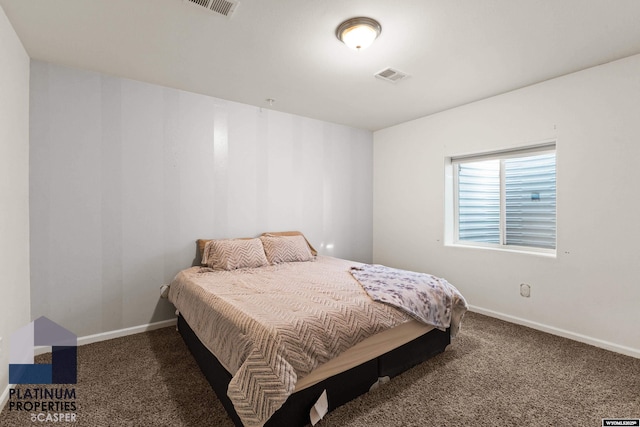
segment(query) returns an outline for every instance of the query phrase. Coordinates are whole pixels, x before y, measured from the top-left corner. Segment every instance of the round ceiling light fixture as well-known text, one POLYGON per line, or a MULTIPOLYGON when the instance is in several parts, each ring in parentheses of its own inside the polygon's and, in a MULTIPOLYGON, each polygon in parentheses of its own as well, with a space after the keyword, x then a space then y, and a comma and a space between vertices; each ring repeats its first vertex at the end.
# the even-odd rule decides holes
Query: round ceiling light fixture
POLYGON ((375 39, 381 34, 381 27, 380 23, 373 19, 365 17, 356 17, 347 20, 340 24, 336 30, 336 37, 349 47, 356 50, 360 50, 365 48, 372 44, 375 39))

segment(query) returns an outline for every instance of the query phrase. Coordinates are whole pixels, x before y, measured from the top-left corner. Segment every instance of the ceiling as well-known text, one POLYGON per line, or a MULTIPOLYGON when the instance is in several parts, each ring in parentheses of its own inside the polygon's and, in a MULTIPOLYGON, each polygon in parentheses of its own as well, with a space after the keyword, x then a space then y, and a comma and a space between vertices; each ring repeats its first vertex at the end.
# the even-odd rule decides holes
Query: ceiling
POLYGON ((371 130, 376 130, 607 62, 640 53, 640 0, 625 0, 242 0, 230 19, 181 0, 0 0, 1 5, 32 58, 205 94, 224 99, 371 130), (379 20, 383 32, 372 46, 361 52, 352 51, 336 39, 334 30, 345 19, 363 15, 379 20), (374 74, 390 66, 411 76, 394 84, 374 78, 374 74), (276 100, 271 107, 267 99, 276 100))

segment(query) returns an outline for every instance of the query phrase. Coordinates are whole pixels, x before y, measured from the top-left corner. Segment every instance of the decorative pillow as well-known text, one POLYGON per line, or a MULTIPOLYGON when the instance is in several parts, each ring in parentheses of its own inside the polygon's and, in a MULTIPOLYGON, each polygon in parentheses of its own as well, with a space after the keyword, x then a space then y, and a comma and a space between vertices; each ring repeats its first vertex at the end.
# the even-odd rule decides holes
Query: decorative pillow
POLYGON ((273 236, 301 236, 306 239, 305 240, 310 250, 312 255, 315 256, 317 255, 317 252, 304 236, 302 232, 298 231, 281 231, 279 232, 267 232, 262 234, 262 236, 270 235, 273 236))
POLYGON ((260 236, 267 259, 270 264, 277 264, 287 262, 292 262, 311 261, 313 257, 306 240, 303 235, 285 236, 278 236, 270 234, 260 236))
POLYGON ((212 240, 207 243, 204 250, 202 263, 215 270, 232 270, 244 268, 255 268, 265 266, 269 264, 265 256, 265 252, 261 240, 257 238, 251 239, 234 239, 212 240))

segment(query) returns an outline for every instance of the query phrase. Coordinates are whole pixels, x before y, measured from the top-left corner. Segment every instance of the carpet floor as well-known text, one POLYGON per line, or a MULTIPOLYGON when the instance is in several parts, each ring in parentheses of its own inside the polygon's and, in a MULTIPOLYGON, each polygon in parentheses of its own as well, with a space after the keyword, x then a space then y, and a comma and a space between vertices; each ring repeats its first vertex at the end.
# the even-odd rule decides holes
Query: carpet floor
MULTIPOLYGON (((331 412, 316 426, 320 427, 465 426, 601 426, 601 418, 640 418, 640 360, 473 313, 467 313, 461 332, 445 352, 396 377, 386 384, 331 412)), ((176 330, 172 327, 78 347, 78 380, 76 385, 45 387, 75 389, 76 426, 202 426, 229 427, 233 425, 176 330)), ((66 421, 61 422, 31 421, 32 411, 20 411, 10 408, 11 404, 34 402, 38 399, 18 399, 14 393, 0 415, 0 427, 40 425, 66 425, 66 421)), ((17 390, 24 394, 28 386, 18 386, 17 390)), ((44 363, 46 356, 39 356, 38 362, 44 363)))

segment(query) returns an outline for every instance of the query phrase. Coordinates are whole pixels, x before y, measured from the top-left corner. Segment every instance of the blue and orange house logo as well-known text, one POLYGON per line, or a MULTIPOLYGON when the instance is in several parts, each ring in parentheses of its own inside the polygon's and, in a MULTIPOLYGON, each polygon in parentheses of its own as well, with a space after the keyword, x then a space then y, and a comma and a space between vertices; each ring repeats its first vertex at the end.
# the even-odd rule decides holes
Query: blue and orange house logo
POLYGON ((77 336, 71 332, 43 316, 22 327, 12 334, 11 339, 9 373, 9 383, 14 384, 77 384, 77 336), (46 346, 52 348, 52 364, 34 364, 35 346, 46 346))

